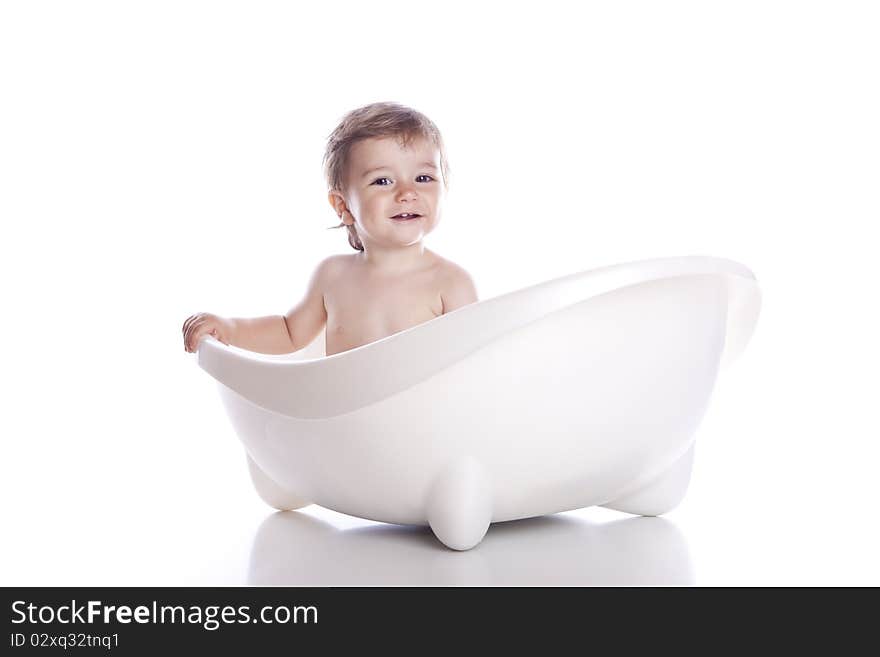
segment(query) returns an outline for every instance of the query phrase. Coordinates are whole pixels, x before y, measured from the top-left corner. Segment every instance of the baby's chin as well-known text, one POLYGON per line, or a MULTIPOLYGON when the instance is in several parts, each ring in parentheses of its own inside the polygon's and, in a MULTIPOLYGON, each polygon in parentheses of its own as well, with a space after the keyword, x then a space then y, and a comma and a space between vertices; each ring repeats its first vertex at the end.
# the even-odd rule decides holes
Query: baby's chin
POLYGON ((422 243, 429 232, 419 231, 413 233, 388 236, 382 240, 377 245, 385 249, 402 249, 409 248, 422 243))

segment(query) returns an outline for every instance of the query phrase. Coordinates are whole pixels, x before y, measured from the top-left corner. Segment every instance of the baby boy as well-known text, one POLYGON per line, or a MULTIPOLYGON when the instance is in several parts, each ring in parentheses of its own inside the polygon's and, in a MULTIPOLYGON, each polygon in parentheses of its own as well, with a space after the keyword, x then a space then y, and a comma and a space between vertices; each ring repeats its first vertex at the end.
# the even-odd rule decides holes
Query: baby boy
POLYGON ((419 112, 396 103, 375 103, 355 110, 346 115, 329 138, 324 160, 330 203, 348 233, 348 242, 358 253, 330 256, 318 264, 310 279, 304 298, 286 314, 254 318, 226 318, 207 313, 192 315, 183 324, 184 349, 194 353, 201 338, 209 334, 223 343, 266 354, 290 353, 307 346, 325 326, 326 356, 349 350, 406 329, 478 300, 473 280, 465 270, 424 247, 424 239, 439 223, 448 181, 448 168, 442 137, 433 122, 419 112))

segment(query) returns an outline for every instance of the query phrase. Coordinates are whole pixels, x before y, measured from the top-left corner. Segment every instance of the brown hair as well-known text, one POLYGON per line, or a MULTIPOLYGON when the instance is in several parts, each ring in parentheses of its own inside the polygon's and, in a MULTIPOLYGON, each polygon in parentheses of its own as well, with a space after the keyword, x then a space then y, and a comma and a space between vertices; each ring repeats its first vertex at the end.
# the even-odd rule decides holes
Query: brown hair
MULTIPOLYGON (((444 144, 439 130, 433 122, 421 113, 413 109, 394 102, 377 102, 348 112, 329 136, 323 160, 324 173, 330 190, 346 191, 346 176, 351 148, 355 143, 370 138, 397 137, 404 149, 415 138, 423 138, 433 143, 439 150, 441 171, 444 187, 448 189, 449 169, 444 144)), ((348 227, 350 245, 359 252, 364 250, 353 224, 348 227)), ((331 228, 339 228, 346 225, 342 223, 331 228)))

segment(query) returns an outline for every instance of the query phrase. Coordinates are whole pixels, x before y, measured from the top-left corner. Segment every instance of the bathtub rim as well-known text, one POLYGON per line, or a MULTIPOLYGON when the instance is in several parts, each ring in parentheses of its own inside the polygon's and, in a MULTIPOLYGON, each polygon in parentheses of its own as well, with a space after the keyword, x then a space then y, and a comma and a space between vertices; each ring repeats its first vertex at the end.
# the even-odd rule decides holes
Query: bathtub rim
POLYGON ((762 304, 756 277, 749 268, 733 260, 708 256, 680 256, 634 261, 585 270, 535 284, 473 303, 436 318, 359 347, 332 355, 312 358, 302 356, 313 345, 289 354, 273 355, 262 354, 223 344, 211 337, 203 339, 198 348, 198 364, 221 383, 264 409, 300 419, 319 419, 351 412, 376 402, 426 379, 495 339, 565 307, 629 286, 682 276, 720 275, 727 282, 728 302, 727 330, 721 358, 723 368, 742 352, 751 337, 762 304), (354 388, 364 372, 393 361, 399 362, 404 361, 408 370, 390 368, 390 381, 382 380, 379 389, 370 389, 368 394, 339 399, 330 394, 340 381, 354 380, 354 388), (464 332, 468 342, 449 340, 455 322, 465 326, 477 315, 494 312, 504 315, 507 308, 506 323, 488 328, 477 324, 475 331, 464 332), (400 358, 394 346, 399 341, 401 350, 419 355, 430 354, 426 360, 400 358), (311 395, 304 401, 292 399, 282 391, 293 389, 311 395), (444 344, 444 353, 419 349, 420 344, 444 344), (515 316, 511 311, 522 307, 529 311, 515 316), (558 294, 542 294, 555 288, 558 294), (539 303, 521 303, 526 300, 539 303))

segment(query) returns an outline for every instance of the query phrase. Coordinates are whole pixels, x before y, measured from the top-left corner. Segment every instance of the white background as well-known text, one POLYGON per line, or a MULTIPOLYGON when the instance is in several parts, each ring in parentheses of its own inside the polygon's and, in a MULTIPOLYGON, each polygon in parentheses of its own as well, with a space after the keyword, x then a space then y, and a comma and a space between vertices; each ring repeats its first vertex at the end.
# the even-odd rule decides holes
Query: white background
POLYGON ((878 220, 880 216, 880 22, 875 4, 850 2, 625 3, 523 2, 418 3, 387 1, 379 3, 159 2, 5 2, 0 7, 0 179, 2 314, 2 547, 0 585, 199 585, 261 583, 879 585, 878 490, 878 220), (682 506, 653 522, 598 508, 492 527, 482 545, 466 554, 446 550, 426 531, 370 523, 312 506, 297 514, 274 515, 252 492, 242 450, 222 410, 214 383, 182 348, 180 324, 197 310, 242 317, 284 312, 299 299, 313 266, 326 255, 351 251, 328 204, 320 166, 325 138, 347 110, 378 100, 396 100, 427 113, 445 134, 453 176, 444 218, 427 245, 470 270, 484 299, 574 271, 645 258, 701 253, 734 259, 753 269, 762 287, 764 305, 755 336, 740 361, 722 375, 698 437, 693 481, 682 506))

